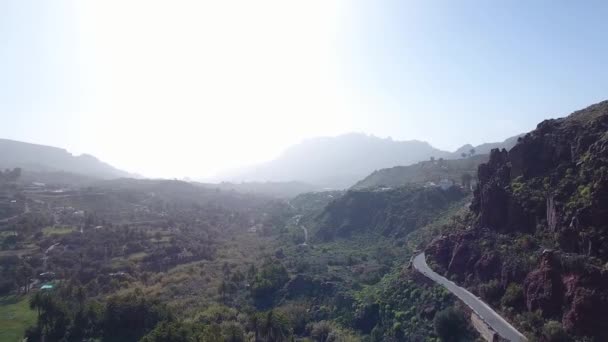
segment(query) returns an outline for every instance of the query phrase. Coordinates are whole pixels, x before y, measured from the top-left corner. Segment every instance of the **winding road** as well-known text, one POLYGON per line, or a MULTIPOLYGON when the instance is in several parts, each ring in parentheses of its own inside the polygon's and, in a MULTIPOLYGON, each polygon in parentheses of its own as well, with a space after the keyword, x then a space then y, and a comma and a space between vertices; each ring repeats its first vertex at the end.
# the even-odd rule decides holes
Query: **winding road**
POLYGON ((460 299, 468 306, 492 328, 500 336, 508 341, 519 342, 528 341, 523 335, 490 307, 480 299, 465 289, 456 285, 455 283, 436 273, 427 265, 424 252, 419 254, 414 258, 412 263, 414 268, 435 282, 442 285, 449 291, 460 299))

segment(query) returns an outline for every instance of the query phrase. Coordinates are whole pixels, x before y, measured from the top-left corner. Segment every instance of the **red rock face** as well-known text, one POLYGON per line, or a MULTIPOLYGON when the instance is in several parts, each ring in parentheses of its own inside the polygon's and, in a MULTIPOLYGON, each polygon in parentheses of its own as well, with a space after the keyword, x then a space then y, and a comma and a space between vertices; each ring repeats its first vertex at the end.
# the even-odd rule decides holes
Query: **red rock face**
POLYGON ((543 254, 542 260, 539 268, 528 274, 524 282, 524 293, 527 309, 530 311, 540 310, 545 318, 558 318, 561 314, 563 286, 561 279, 560 270, 553 253, 549 252, 543 254))
POLYGON ((562 279, 564 286, 564 297, 567 303, 566 309, 563 315, 562 322, 565 328, 574 334, 579 335, 595 336, 599 340, 603 341, 608 340, 608 328, 605 326, 608 321, 608 277, 605 272, 595 268, 595 270, 588 270, 575 274, 566 274, 562 279))
MULTIPOLYGON (((526 311, 540 310, 545 318, 561 321, 567 331, 576 336, 589 336, 598 341, 608 341, 608 272, 598 265, 608 264, 608 100, 574 113, 567 118, 543 121, 535 130, 524 137, 509 151, 492 150, 488 163, 480 165, 478 171, 479 180, 470 209, 476 216, 471 223, 473 230, 444 236, 434 241, 426 250, 428 257, 435 260, 447 273, 466 280, 465 284, 474 286, 496 279, 504 289, 511 283, 523 283, 526 311), (559 245, 559 250, 543 253, 536 267, 531 271, 528 265, 531 255, 521 256, 520 262, 517 255, 503 255, 488 248, 480 247, 482 241, 490 247, 495 238, 519 238, 524 233, 541 233, 548 238, 555 237, 548 245, 559 245)), ((539 236, 530 234, 529 240, 539 236)), ((546 241, 534 241, 538 245, 546 241)))
POLYGON ((425 250, 426 255, 430 256, 438 265, 442 269, 437 271, 443 271, 447 270, 451 260, 452 260, 452 254, 455 242, 452 239, 454 238, 453 234, 448 236, 442 236, 436 239, 427 246, 425 250))
POLYGON ((503 233, 519 231, 526 232, 532 232, 535 228, 535 219, 527 213, 519 202, 512 195, 509 190, 509 186, 512 178, 512 164, 510 160, 510 153, 505 150, 500 150, 496 149, 491 151, 489 162, 479 166, 478 171, 479 182, 474 194, 474 198, 471 207, 474 212, 478 214, 478 226, 503 233))
POLYGON ((487 254, 483 254, 475 264, 474 268, 476 277, 482 281, 486 281, 497 278, 501 271, 501 266, 500 257, 495 253, 492 252, 487 254))

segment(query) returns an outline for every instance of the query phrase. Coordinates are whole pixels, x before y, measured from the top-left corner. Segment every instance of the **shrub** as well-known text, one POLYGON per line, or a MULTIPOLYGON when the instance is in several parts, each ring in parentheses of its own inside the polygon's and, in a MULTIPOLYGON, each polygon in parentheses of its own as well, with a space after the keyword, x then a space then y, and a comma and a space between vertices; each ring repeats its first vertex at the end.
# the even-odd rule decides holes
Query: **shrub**
POLYGON ((549 321, 543 326, 542 333, 544 339, 548 342, 566 342, 571 340, 565 331, 560 323, 556 321, 549 321))
POLYGON ((501 303, 504 307, 511 307, 515 309, 522 309, 524 302, 523 290, 521 285, 515 283, 511 283, 507 288, 502 298, 501 303))
POLYGON ((503 294, 503 291, 498 281, 494 280, 479 286, 479 292, 482 298, 483 298, 491 304, 497 303, 501 298, 503 294))
POLYGON ((442 341, 447 342, 457 342, 465 340, 468 334, 467 323, 463 314, 453 308, 448 308, 436 314, 434 321, 435 331, 442 341))

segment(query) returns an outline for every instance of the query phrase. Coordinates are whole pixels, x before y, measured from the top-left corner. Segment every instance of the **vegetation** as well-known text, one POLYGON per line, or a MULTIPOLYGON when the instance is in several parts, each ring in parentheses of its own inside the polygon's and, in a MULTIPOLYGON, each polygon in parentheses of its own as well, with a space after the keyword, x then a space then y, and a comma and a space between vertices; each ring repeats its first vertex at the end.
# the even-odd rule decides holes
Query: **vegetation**
POLYGON ((449 342, 455 342, 464 341, 469 339, 469 332, 467 328, 467 323, 465 317, 459 312, 452 308, 448 308, 438 313, 437 313, 434 319, 434 323, 435 331, 442 341, 449 342))
POLYGON ((416 280, 416 274, 403 269, 416 246, 444 225, 434 224, 436 214, 442 217, 463 206, 467 194, 456 188, 447 190, 413 187, 384 191, 333 192, 304 194, 288 201, 214 189, 172 181, 117 180, 57 193, 28 193, 25 200, 29 209, 5 225, 0 239, 7 255, 0 256, 1 287, 6 294, 29 293, 23 304, 31 315, 18 329, 33 341, 44 335, 47 341, 95 339, 105 341, 288 341, 294 339, 324 341, 389 341, 416 340, 436 335, 433 324, 434 313, 454 304, 453 298, 442 289, 416 280), (334 211, 343 204, 354 197, 373 205, 367 208, 375 219, 350 231, 347 238, 337 235, 331 239, 322 239, 322 230, 331 229, 330 220, 354 222, 356 210, 334 211), (310 237, 305 245, 304 230, 307 226, 310 237))
POLYGON ((10 295, 8 296, 0 297, 0 341, 19 341, 24 335, 27 328, 35 324, 37 319, 36 312, 30 309, 28 296, 10 295))
POLYGON ((460 159, 433 159, 406 166, 397 166, 376 171, 354 185, 352 189, 361 189, 383 187, 400 187, 408 185, 423 185, 431 182, 438 183, 443 179, 448 179, 460 181, 464 174, 470 175, 474 180, 477 171, 477 167, 482 163, 486 162, 488 158, 488 154, 473 155, 469 156, 465 154, 466 158, 460 159))

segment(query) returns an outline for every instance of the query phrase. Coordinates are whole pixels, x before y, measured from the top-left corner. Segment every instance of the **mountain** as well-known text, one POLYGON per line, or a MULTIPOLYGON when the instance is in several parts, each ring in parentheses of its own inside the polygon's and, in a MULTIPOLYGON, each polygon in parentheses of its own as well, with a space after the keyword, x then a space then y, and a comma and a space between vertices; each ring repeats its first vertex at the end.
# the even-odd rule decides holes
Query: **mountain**
POLYGON ((425 249, 427 257, 437 269, 455 281, 467 287, 502 312, 520 328, 540 338, 552 326, 563 327, 565 333, 579 340, 607 341, 608 334, 604 324, 608 316, 608 181, 608 100, 576 112, 565 118, 546 120, 540 123, 535 130, 523 136, 511 150, 492 149, 488 162, 478 166, 478 183, 471 206, 471 214, 468 221, 461 224, 461 230, 440 236, 425 249))
POLYGON ((5 139, 0 139, 0 168, 14 168, 19 167, 33 174, 39 173, 72 174, 94 178, 107 179, 125 177, 133 177, 135 176, 105 163, 90 155, 85 154, 78 156, 73 155, 64 149, 42 145, 28 143, 5 139))
MULTIPOLYGON (((308 140, 289 148, 275 160, 226 174, 221 178, 225 181, 241 182, 246 181, 272 181, 276 182, 293 181, 299 181, 322 187, 340 189, 348 188, 375 170, 387 168, 399 165, 409 165, 432 157, 437 158, 452 159, 461 158, 460 153, 452 153, 435 148, 428 143, 416 140, 404 141, 395 141, 389 138, 385 139, 358 133, 351 133, 335 137, 325 137, 308 140)), ((487 149, 482 144, 480 150, 487 149)), ((497 145, 503 146, 504 142, 497 145)))
POLYGON ((500 148, 511 149, 522 135, 518 135, 507 139, 503 142, 487 143, 476 146, 468 144, 447 155, 446 159, 440 158, 436 158, 419 162, 415 164, 388 168, 375 171, 355 184, 352 188, 355 189, 370 188, 382 186, 387 187, 397 187, 409 184, 419 184, 429 182, 437 182, 445 178, 460 182, 464 174, 474 176, 479 165, 488 160, 490 150, 494 148, 500 148), (462 158, 462 153, 470 155, 471 150, 474 150, 475 154, 466 158, 462 158))
POLYGON ((500 149, 504 148, 508 150, 517 144, 519 138, 523 136, 523 133, 509 138, 501 142, 487 143, 482 144, 475 146, 468 144, 461 147, 452 153, 451 158, 461 158, 462 153, 469 154, 470 150, 473 149, 475 150, 475 154, 489 155, 490 151, 497 148, 500 149))

